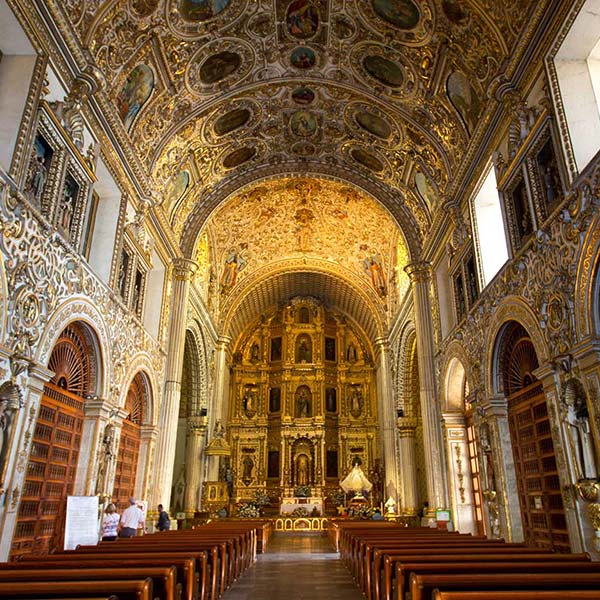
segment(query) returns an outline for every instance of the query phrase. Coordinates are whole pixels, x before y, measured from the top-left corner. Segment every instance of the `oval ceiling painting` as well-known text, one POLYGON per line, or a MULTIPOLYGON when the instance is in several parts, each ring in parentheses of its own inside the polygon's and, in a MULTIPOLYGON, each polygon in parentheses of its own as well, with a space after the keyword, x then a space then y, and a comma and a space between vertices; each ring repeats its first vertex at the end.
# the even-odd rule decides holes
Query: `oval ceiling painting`
POLYGON ((245 146, 234 151, 229 154, 224 158, 223 162, 223 166, 228 169, 236 167, 246 162, 252 158, 256 153, 256 149, 251 147, 245 146))
POLYGON ((297 111, 292 116, 290 120, 290 128, 294 134, 300 137, 310 137, 314 135, 317 129, 317 121, 314 115, 306 111, 297 111))
POLYGON ((286 16, 286 20, 288 31, 293 37, 300 39, 306 39, 312 37, 317 32, 319 23, 319 16, 318 11, 314 5, 309 0, 294 0, 288 7, 286 16))
POLYGON ((236 71, 239 67, 241 63, 241 57, 236 53, 228 51, 224 51, 208 57, 201 65, 199 75, 203 84, 213 84, 222 80, 236 71))
POLYGON ((364 166, 370 170, 375 172, 379 172, 383 171, 384 167, 383 163, 376 157, 360 148, 354 148, 350 153, 353 159, 364 166))
POLYGON ((217 119, 214 125, 214 131, 216 135, 221 136, 237 129, 247 123, 250 118, 251 114, 249 110, 245 108, 239 108, 228 112, 217 119))
POLYGON ((291 58, 291 64, 295 67, 299 69, 306 69, 310 68, 314 66, 316 61, 316 57, 314 51, 310 48, 302 46, 296 48, 292 51, 291 58))
POLYGON ((406 30, 412 29, 418 24, 420 16, 419 11, 415 3, 411 0, 372 0, 373 8, 376 14, 384 20, 399 29, 406 30))
POLYGON ((292 99, 298 104, 303 105, 307 105, 313 102, 315 96, 314 92, 310 89, 305 87, 300 87, 295 89, 292 93, 292 99))
POLYGON ((120 116, 126 129, 129 130, 135 118, 143 105, 148 99, 154 87, 154 74, 151 68, 144 64, 138 64, 129 74, 125 83, 121 91, 117 97, 116 101, 120 116))
POLYGON ((363 63, 364 67, 370 75, 385 85, 391 87, 401 87, 404 80, 403 71, 397 64, 390 60, 378 55, 369 55, 364 58, 363 63))
POLYGON ((435 189, 426 176, 422 172, 417 172, 414 178, 415 184, 419 193, 422 198, 427 204, 430 210, 432 209, 435 204, 437 195, 435 189))
POLYGON ((169 183, 166 192, 166 205, 169 207, 176 202, 183 196, 189 185, 190 177, 188 171, 183 170, 169 183))
POLYGON ((189 21, 202 22, 207 21, 218 15, 220 13, 230 4, 230 0, 180 0, 179 11, 183 18, 189 21))
POLYGON ((365 111, 361 111, 355 114, 355 119, 358 125, 369 133, 383 139, 388 139, 392 132, 391 126, 382 118, 372 113, 365 111))

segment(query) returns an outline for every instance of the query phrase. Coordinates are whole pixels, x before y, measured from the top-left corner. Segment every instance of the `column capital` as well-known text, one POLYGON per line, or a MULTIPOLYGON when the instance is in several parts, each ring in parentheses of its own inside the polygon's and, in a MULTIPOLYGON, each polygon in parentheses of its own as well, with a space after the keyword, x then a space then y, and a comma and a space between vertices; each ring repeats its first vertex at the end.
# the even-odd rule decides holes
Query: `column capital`
POLYGON ((180 281, 190 281, 198 269, 199 267, 198 263, 190 259, 179 257, 175 257, 172 262, 174 278, 180 281))
POLYGON ((208 423, 208 417, 198 416, 192 416, 187 419, 187 429, 188 433, 197 433, 202 434, 207 429, 208 423))
POLYGON ((417 421, 416 417, 398 417, 396 420, 396 424, 400 437, 413 437, 416 435, 417 421))
POLYGON ((416 261, 403 267, 409 278, 412 283, 425 282, 431 278, 432 274, 432 267, 430 262, 426 261, 416 261))

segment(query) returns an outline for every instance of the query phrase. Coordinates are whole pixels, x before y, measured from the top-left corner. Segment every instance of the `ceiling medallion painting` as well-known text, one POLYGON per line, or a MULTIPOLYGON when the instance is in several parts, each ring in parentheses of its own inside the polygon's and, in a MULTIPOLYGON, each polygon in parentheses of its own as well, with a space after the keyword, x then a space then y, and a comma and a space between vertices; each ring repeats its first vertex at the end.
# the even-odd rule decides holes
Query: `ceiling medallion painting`
POLYGON ((286 16, 286 22, 288 33, 295 38, 300 39, 308 39, 312 37, 317 33, 319 25, 319 16, 317 8, 309 0, 295 0, 288 5, 286 16))
POLYGON ((344 123, 352 130, 354 134, 370 144, 374 142, 384 142, 388 148, 399 148, 403 139, 403 134, 395 120, 374 103, 369 104, 361 102, 354 102, 348 105, 344 113, 344 123))
POLYGON ((402 44, 413 46, 423 45, 429 42, 434 32, 435 25, 434 18, 434 11, 431 0, 421 0, 417 2, 413 0, 357 0, 356 4, 368 24, 375 30, 379 32, 385 30, 386 37, 402 44))
POLYGON ((385 120, 371 112, 365 111, 360 111, 355 114, 356 123, 363 129, 369 133, 386 141, 391 136, 392 128, 385 120))
POLYGON ((201 64, 199 72, 200 80, 204 83, 209 85, 215 83, 224 79, 237 70, 241 63, 241 58, 238 54, 228 51, 224 51, 209 57, 201 64))
POLYGON ((316 63, 316 57, 315 53, 311 48, 303 46, 299 46, 293 50, 290 57, 290 61, 293 66, 298 69, 308 69, 313 67, 316 63))
POLYGON ((384 93, 397 98, 404 99, 415 94, 417 90, 417 77, 413 67, 402 54, 386 46, 372 43, 363 43, 353 47, 350 61, 358 75, 371 89, 374 84, 384 93))
POLYGON ((237 167, 253 158, 256 154, 256 148, 248 146, 243 146, 226 155, 223 159, 223 166, 227 169, 231 169, 237 167))
POLYGON ((375 13, 385 21, 402 30, 413 30, 419 22, 420 16, 418 8, 412 0, 373 0, 372 5, 375 13))
POLYGON ((165 201, 164 199, 167 211, 178 202, 183 196, 189 187, 190 179, 188 171, 181 171, 176 177, 169 182, 165 192, 165 201))
POLYGON ((223 136, 243 126, 249 121, 251 114, 247 108, 238 108, 228 112, 217 119, 214 124, 214 131, 217 136, 223 136))
POLYGON ((305 111, 298 111, 293 113, 290 119, 290 129, 294 135, 305 138, 314 136, 318 126, 316 117, 312 113, 305 111))
POLYGON ((414 175, 415 186, 421 197, 426 203, 431 212, 436 203, 437 194, 434 186, 424 174, 418 171, 414 175))
POLYGON ((469 133, 472 134, 476 126, 481 107, 478 97, 469 80, 462 72, 456 71, 449 75, 446 86, 448 97, 454 107, 459 113, 469 133))
POLYGON ((357 162, 368 169, 376 173, 381 173, 384 169, 384 163, 373 154, 359 147, 355 147, 350 150, 350 156, 357 162))
POLYGON ((292 98, 297 104, 304 105, 308 105, 312 103, 315 97, 314 92, 310 88, 304 87, 297 87, 292 93, 292 98))
POLYGON ((150 96, 154 87, 154 74, 151 68, 144 64, 139 64, 130 72, 124 85, 116 99, 117 108, 125 129, 129 131, 137 115, 150 96))
POLYGON ((236 39, 229 39, 225 40, 216 40, 199 49, 191 59, 186 71, 186 84, 192 92, 204 94, 214 93, 216 86, 224 87, 238 82, 248 75, 253 67, 254 61, 254 54, 249 44, 236 39))
POLYGON ((230 3, 230 0, 180 0, 179 10, 183 18, 188 21, 204 22, 213 18, 226 9, 230 3))

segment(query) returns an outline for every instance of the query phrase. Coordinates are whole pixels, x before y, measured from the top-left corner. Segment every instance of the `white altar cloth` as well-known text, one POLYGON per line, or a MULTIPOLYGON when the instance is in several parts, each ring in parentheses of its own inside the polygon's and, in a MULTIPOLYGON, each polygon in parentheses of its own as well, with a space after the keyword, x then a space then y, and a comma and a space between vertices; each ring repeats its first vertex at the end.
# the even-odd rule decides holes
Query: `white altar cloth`
POLYGON ((314 497, 303 498, 291 497, 282 498, 280 509, 281 514, 286 514, 291 513, 298 508, 303 508, 307 510, 309 515, 310 515, 315 507, 321 516, 323 513, 323 503, 322 498, 314 497))

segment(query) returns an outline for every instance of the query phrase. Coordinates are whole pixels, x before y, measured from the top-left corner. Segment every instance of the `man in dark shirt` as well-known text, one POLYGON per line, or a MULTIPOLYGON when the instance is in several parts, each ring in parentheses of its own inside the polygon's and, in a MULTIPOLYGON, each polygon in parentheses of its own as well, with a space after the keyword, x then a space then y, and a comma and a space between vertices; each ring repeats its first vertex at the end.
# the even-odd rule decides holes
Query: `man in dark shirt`
POLYGON ((158 527, 159 531, 166 531, 170 529, 170 519, 168 513, 163 509, 163 505, 159 503, 158 508, 159 515, 158 520, 158 527))

